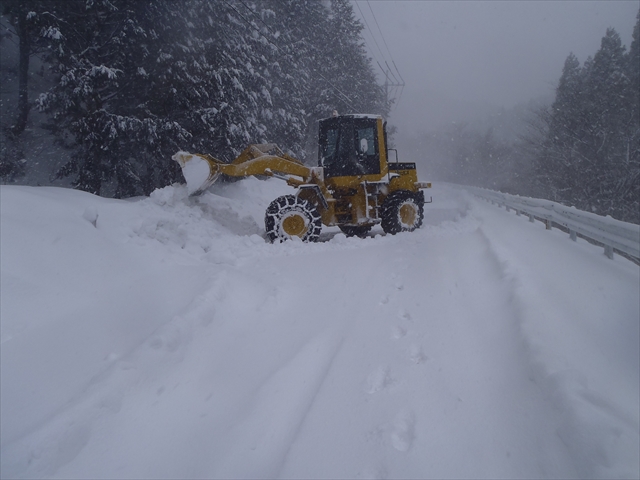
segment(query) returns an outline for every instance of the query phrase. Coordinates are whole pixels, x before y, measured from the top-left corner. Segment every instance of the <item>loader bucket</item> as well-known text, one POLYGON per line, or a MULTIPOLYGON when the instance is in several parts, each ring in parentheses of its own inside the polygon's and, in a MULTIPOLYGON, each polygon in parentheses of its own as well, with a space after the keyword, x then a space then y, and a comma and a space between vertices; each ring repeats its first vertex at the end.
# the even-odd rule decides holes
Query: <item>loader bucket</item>
POLYGON ((216 181, 220 174, 220 162, 211 157, 180 151, 175 154, 171 157, 181 166, 183 175, 186 181, 189 195, 198 195, 202 193, 216 181))

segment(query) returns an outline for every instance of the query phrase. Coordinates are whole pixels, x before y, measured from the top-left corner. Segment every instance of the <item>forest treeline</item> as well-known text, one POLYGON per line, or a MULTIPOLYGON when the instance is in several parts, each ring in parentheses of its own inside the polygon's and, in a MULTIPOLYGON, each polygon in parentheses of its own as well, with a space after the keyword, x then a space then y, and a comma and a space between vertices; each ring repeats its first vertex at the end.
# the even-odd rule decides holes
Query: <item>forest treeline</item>
MULTIPOLYGON (((363 29, 349 0, 3 0, 3 12, 20 44, 18 101, 9 126, 3 118, 0 175, 7 182, 20 176, 26 168, 44 168, 27 164, 20 138, 33 107, 47 114, 46 129, 68 148, 68 160, 54 175, 71 180, 72 186, 100 195, 122 197, 145 194, 181 179, 178 165, 168 159, 179 149, 203 152, 231 161, 248 143, 273 142, 298 158, 314 164, 318 119, 329 116, 335 108, 342 113, 390 113, 384 90, 378 84, 361 35, 363 29), (29 99, 29 61, 37 54, 48 88, 29 99)), ((640 11, 628 51, 614 29, 607 30, 599 50, 581 64, 572 53, 567 57, 552 104, 540 106, 529 115, 528 128, 516 141, 502 137, 494 129, 474 130, 460 122, 420 138, 422 163, 441 179, 546 199, 631 222, 640 223, 640 11)))
MULTIPOLYGON (((205 152, 230 161, 249 143, 274 142, 303 161, 316 144, 317 119, 329 116, 335 108, 343 113, 374 112, 386 115, 389 110, 382 87, 378 85, 361 36, 362 26, 355 16, 350 0, 178 0, 3 0, 4 14, 8 16, 20 43, 20 88, 14 124, 4 130, 7 139, 18 143, 32 105, 49 115, 46 128, 71 149, 70 159, 55 175, 72 178, 72 186, 92 193, 122 197, 147 193, 181 179, 178 165, 168 160, 178 150, 205 152), (29 57, 36 53, 45 63, 44 75, 50 77, 52 87, 34 99, 28 99, 29 57)), ((0 176, 18 175, 25 166, 7 140, 0 161, 0 176)))
POLYGON ((624 46, 618 33, 610 27, 602 39, 600 49, 581 65, 574 54, 567 56, 552 105, 533 107, 528 113, 527 128, 516 141, 503 139, 491 128, 479 132, 462 123, 454 124, 442 130, 425 134, 420 141, 428 155, 432 155, 443 180, 501 190, 510 193, 548 199, 591 212, 634 223, 640 223, 640 15, 639 11, 629 49, 624 46))
POLYGON ((628 53, 615 29, 608 29, 602 40, 600 49, 582 65, 572 53, 566 59, 554 102, 549 110, 540 114, 547 131, 544 141, 536 144, 535 180, 538 191, 543 196, 581 209, 640 224, 640 207, 640 11, 628 53))

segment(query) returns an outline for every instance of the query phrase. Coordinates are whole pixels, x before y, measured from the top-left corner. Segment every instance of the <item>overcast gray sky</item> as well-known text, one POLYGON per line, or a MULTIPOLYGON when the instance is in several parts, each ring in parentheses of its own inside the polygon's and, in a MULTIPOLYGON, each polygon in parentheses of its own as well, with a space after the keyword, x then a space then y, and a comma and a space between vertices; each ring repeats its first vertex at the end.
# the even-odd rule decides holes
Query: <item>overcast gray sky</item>
POLYGON ((431 127, 454 120, 468 112, 479 111, 484 104, 508 108, 534 98, 552 96, 567 56, 572 51, 582 63, 599 49, 601 39, 608 27, 615 27, 628 49, 640 2, 636 0, 589 0, 551 0, 453 1, 356 0, 355 13, 364 17, 375 38, 366 29, 365 38, 372 58, 381 62, 393 58, 406 85, 397 108, 392 111, 390 121, 406 131, 431 127), (384 37, 384 42, 375 22, 376 18, 384 37))

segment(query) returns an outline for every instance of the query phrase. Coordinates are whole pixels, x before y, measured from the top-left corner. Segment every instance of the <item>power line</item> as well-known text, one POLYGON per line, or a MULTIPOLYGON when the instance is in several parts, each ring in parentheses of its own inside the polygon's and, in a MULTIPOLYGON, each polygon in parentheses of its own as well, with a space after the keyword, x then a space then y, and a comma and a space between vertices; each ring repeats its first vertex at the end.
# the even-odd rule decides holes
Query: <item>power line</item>
MULTIPOLYGON (((359 5, 358 1, 353 2, 355 3, 357 7, 360 12, 361 16, 365 23, 365 25, 371 36, 376 46, 382 57, 383 61, 385 61, 386 60, 384 54, 380 48, 374 35, 369 25, 367 20, 362 11, 359 5)), ((372 50, 371 47, 370 50, 372 50)))
MULTIPOLYGON (((379 63, 378 57, 375 53, 373 49, 371 47, 366 35, 363 35, 362 37, 364 41, 367 48, 367 52, 373 56, 375 61, 379 63)), ((371 35, 368 29, 369 28, 363 28, 363 31, 369 32, 369 35, 371 35)))
POLYGON ((374 12, 369 1, 370 0, 367 0, 367 4, 372 15, 375 23, 377 27, 383 42, 390 57, 393 63, 393 57, 386 42, 385 38, 378 22, 374 12))
POLYGON ((396 64, 395 63, 392 58, 392 62, 395 68, 403 83, 404 83, 404 80, 397 68, 396 64))
POLYGON ((402 95, 404 91, 404 84, 400 87, 400 91, 397 102, 396 101, 395 107, 397 108, 400 103, 402 96, 402 95))
POLYGON ((387 69, 385 69, 378 61, 377 63, 379 67, 385 76, 385 84, 388 84, 389 82, 389 74, 391 74, 397 82, 397 80, 391 71, 389 70, 387 62, 385 60, 385 64, 387 64, 387 69))
POLYGON ((379 24, 369 1, 370 0, 367 0, 367 5, 368 5, 374 19, 376 26, 377 26, 384 44, 391 59, 392 63, 396 69, 396 70, 401 79, 402 77, 395 64, 395 62, 389 48, 379 24))
MULTIPOLYGON (((395 67, 392 69, 385 55, 376 39, 376 36, 371 28, 367 19, 359 5, 358 0, 354 0, 356 5, 364 22, 366 29, 373 40, 378 51, 386 68, 382 65, 380 61, 376 58, 376 62, 385 77, 384 86, 385 92, 385 96, 387 104, 391 103, 390 98, 395 99, 400 88, 397 105, 401 97, 405 86, 405 82, 397 67, 374 12, 369 1, 367 0, 368 6, 383 42, 390 58, 391 64, 395 67)), ((367 43, 370 53, 375 57, 377 57, 376 52, 371 49, 367 43)))
MULTIPOLYGON (((367 29, 380 53, 382 57, 382 61, 388 66, 387 70, 384 69, 376 57, 376 62, 385 75, 385 78, 388 78, 388 74, 392 75, 395 82, 400 83, 400 82, 395 75, 389 66, 385 56, 376 40, 375 36, 369 25, 367 20, 357 1, 355 3, 365 23, 367 29)), ((391 56, 390 51, 387 45, 387 50, 391 56)), ((382 35, 379 25, 378 24, 378 29, 382 35)), ((374 16, 374 20, 377 22, 375 15, 374 16)), ((372 50, 367 43, 370 51, 372 50)), ((369 5, 370 11, 372 7, 369 5)), ((384 40, 384 36, 382 36, 383 42, 384 40)), ((393 58, 391 57, 391 61, 393 62, 393 58)), ((386 40, 385 43, 386 46, 386 40)))
POLYGON ((393 77, 393 79, 397 82, 395 83, 400 83, 400 82, 393 72, 389 66, 388 62, 385 59, 385 64, 389 72, 393 77))

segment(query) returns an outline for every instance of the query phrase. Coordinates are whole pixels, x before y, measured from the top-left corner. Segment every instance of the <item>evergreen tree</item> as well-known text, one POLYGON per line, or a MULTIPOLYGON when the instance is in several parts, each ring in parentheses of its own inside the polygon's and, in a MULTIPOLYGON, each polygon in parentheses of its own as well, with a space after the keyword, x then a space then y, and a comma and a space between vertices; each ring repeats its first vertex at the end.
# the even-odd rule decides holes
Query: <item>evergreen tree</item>
POLYGON ((46 45, 58 38, 59 32, 52 24, 55 17, 57 4, 52 0, 4 0, 0 11, 8 20, 13 29, 9 36, 15 35, 18 40, 18 93, 16 114, 3 121, 1 126, 0 139, 0 178, 11 182, 24 175, 27 169, 22 136, 28 121, 32 103, 29 99, 29 84, 31 57, 38 54, 47 59, 46 45))
POLYGON ((237 81, 240 82, 246 94, 246 101, 252 113, 245 121, 248 133, 236 146, 236 154, 249 143, 264 142, 277 143, 296 156, 303 156, 302 141, 305 128, 302 102, 304 85, 303 80, 297 78, 298 63, 293 54, 295 48, 291 43, 291 36, 286 25, 278 15, 271 2, 260 2, 248 3, 242 1, 234 3, 227 2, 227 7, 237 23, 234 33, 229 35, 234 40, 224 48, 236 59, 242 59, 237 81))
POLYGON ((600 213, 607 213, 617 216, 624 215, 624 195, 621 190, 623 177, 627 174, 628 160, 628 141, 627 134, 629 121, 633 113, 629 78, 626 73, 625 48, 621 43, 619 35, 612 29, 608 29, 602 40, 601 47, 585 70, 585 99, 586 123, 583 136, 585 145, 584 156, 580 171, 583 182, 582 191, 578 191, 576 202, 582 208, 600 213))
POLYGON ((548 131, 546 139, 539 150, 537 165, 537 180, 542 187, 541 195, 581 209, 637 222, 640 172, 638 145, 640 129, 639 125, 637 61, 638 51, 636 24, 632 46, 628 55, 615 29, 608 29, 602 40, 600 49, 580 67, 578 60, 571 54, 566 61, 549 115, 541 118, 547 125, 548 131))
POLYGON ((129 96, 127 90, 132 84, 132 76, 138 73, 132 61, 132 50, 145 42, 145 32, 138 23, 130 3, 124 0, 71 0, 65 3, 64 17, 58 17, 58 27, 62 34, 62 43, 56 51, 54 67, 59 79, 57 85, 49 92, 41 96, 39 103, 43 110, 52 113, 54 131, 68 138, 76 148, 69 162, 64 166, 58 175, 76 175, 73 184, 76 188, 100 195, 103 183, 116 178, 117 184, 116 196, 130 195, 135 193, 134 185, 137 178, 131 166, 128 138, 136 137, 142 126, 136 118, 125 115, 119 107, 125 104, 134 105, 136 99, 129 96))
POLYGON ((280 83, 276 86, 273 110, 266 112, 271 116, 271 111, 276 110, 288 118, 276 125, 272 138, 292 154, 300 159, 315 162, 315 158, 309 158, 309 153, 305 147, 305 142, 316 123, 317 119, 326 116, 325 112, 319 115, 313 108, 315 93, 313 89, 319 57, 319 46, 323 43, 322 26, 326 21, 327 9, 322 3, 314 0, 271 0, 264 3, 272 13, 269 32, 272 36, 271 41, 277 46, 278 62, 282 69, 280 83))
MULTIPOLYGON (((325 44, 326 48, 323 53, 331 68, 330 75, 331 81, 343 92, 348 92, 349 102, 344 106, 350 109, 355 109, 355 113, 388 113, 388 106, 384 104, 384 96, 381 87, 375 82, 375 74, 370 60, 366 55, 366 49, 361 33, 364 27, 355 15, 352 3, 348 0, 332 0, 327 32, 328 38, 325 44)), ((331 96, 336 104, 344 103, 338 98, 336 89, 331 91, 331 96)))
POLYGON ((583 168, 581 150, 584 135, 583 126, 584 114, 583 73, 577 58, 571 53, 566 59, 556 92, 556 98, 551 107, 551 113, 549 119, 549 133, 546 147, 539 163, 539 181, 545 188, 544 196, 556 200, 569 200, 564 198, 564 192, 572 190, 584 180, 582 173, 583 168))
POLYGON ((328 6, 316 1, 236 0, 207 1, 203 0, 132 2, 128 0, 68 0, 56 24, 61 33, 53 64, 58 80, 54 88, 39 98, 40 107, 52 115, 52 129, 75 149, 72 157, 58 175, 73 175, 73 186, 95 193, 122 196, 144 193, 181 179, 177 165, 168 158, 181 148, 211 154, 223 160, 232 160, 248 143, 275 142, 296 156, 304 158, 304 139, 316 119, 328 116, 339 101, 355 105, 356 110, 386 113, 383 97, 359 38, 361 28, 348 1, 339 0, 328 6))
POLYGON ((19 47, 19 59, 18 72, 19 82, 16 120, 10 131, 15 135, 20 135, 25 129, 31 104, 28 97, 29 83, 29 69, 31 56, 38 53, 45 53, 46 39, 57 39, 61 33, 53 26, 59 4, 53 0, 3 0, 2 15, 7 15, 18 39, 19 47))
POLYGON ((329 116, 335 109, 340 113, 373 113, 387 116, 389 109, 382 87, 377 84, 371 61, 366 54, 366 50, 361 33, 364 27, 355 15, 352 3, 348 0, 331 0, 325 9, 323 21, 313 27, 318 36, 314 40, 316 49, 310 68, 311 73, 308 104, 305 109, 309 115, 309 128, 307 148, 310 150, 317 146, 317 120, 329 116))
POLYGON ((624 197, 624 203, 627 209, 627 218, 636 223, 640 223, 640 10, 639 8, 632 36, 632 40, 627 57, 627 69, 629 81, 629 112, 627 134, 627 158, 625 164, 627 172, 622 174, 620 186, 624 197))

